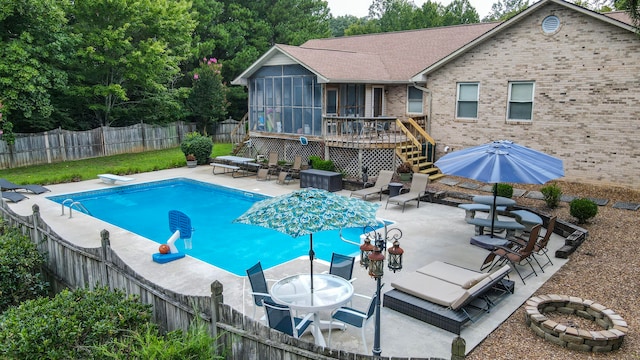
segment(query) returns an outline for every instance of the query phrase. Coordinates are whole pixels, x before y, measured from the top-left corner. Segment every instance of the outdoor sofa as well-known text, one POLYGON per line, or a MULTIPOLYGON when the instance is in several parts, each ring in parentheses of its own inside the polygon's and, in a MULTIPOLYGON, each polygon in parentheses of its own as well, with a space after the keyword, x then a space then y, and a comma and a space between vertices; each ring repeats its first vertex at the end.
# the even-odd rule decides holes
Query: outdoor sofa
POLYGON ((483 273, 439 261, 435 261, 413 272, 404 274, 390 285, 395 289, 389 291, 384 294, 383 306, 410 316, 456 334, 460 334, 462 328, 467 322, 475 320, 487 312, 504 296, 513 292, 514 282, 505 278, 512 271, 508 264, 491 273, 483 273))

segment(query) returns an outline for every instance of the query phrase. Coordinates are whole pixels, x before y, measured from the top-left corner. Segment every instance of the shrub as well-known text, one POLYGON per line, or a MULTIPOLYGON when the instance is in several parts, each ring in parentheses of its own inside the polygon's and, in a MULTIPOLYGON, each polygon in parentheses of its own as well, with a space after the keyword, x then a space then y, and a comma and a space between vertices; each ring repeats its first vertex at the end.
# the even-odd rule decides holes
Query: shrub
POLYGON ((330 160, 324 160, 321 158, 317 156, 310 156, 309 159, 312 168, 315 169, 329 171, 335 171, 336 169, 335 164, 330 160))
POLYGON ((570 215, 578 219, 578 224, 583 224, 589 219, 595 216, 598 211, 598 207, 596 203, 591 200, 584 198, 578 198, 580 199, 575 199, 570 202, 570 215))
POLYGON ((554 184, 550 184, 552 185, 545 186, 540 189, 546 204, 549 208, 557 208, 562 195, 562 191, 559 186, 554 184))
POLYGON ((411 163, 408 162, 404 162, 398 166, 396 170, 398 174, 403 173, 412 173, 412 167, 411 163))
POLYGON ((197 132, 192 132, 187 134, 180 146, 181 150, 185 156, 185 157, 191 154, 195 156, 199 165, 205 164, 207 163, 212 152, 213 146, 213 142, 211 138, 202 135, 197 132))
POLYGON ((93 358, 92 353, 94 346, 110 342, 136 331, 143 333, 151 319, 150 305, 143 304, 134 297, 127 296, 120 290, 111 291, 107 288, 102 287, 91 290, 82 289, 74 291, 64 290, 52 299, 41 298, 24 302, 18 307, 11 308, 0 316, 0 358, 25 359, 80 359, 93 358))
POLYGON ((21 234, 17 229, 9 227, 0 219, 0 312, 4 312, 7 308, 18 305, 23 301, 48 295, 48 284, 44 279, 40 271, 45 262, 44 257, 39 253, 31 240, 26 236, 21 234))
POLYGON ((513 194, 513 188, 511 185, 507 184, 497 184, 497 196, 499 196, 507 198, 512 198, 513 194))

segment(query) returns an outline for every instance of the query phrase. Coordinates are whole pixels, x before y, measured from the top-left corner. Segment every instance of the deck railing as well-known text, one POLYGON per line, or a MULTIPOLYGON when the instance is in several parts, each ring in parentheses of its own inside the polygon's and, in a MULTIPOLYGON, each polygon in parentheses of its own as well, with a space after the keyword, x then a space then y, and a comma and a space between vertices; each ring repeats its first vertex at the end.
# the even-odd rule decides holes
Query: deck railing
POLYGON ((324 118, 323 137, 326 145, 338 147, 359 148, 393 148, 399 143, 407 141, 407 136, 396 126, 396 117, 380 117, 328 116, 324 118))

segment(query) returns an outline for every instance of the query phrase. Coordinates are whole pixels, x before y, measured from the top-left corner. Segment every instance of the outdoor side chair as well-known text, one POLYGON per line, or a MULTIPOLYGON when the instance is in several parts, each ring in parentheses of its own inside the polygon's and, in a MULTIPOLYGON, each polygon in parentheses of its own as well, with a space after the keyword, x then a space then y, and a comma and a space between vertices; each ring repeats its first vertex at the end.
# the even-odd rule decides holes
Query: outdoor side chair
MULTIPOLYGON (((263 306, 263 300, 267 300, 271 301, 271 297, 268 290, 267 281, 264 276, 264 273, 260 261, 257 264, 246 270, 246 272, 250 282, 252 290, 251 295, 253 296, 254 304, 253 318, 255 319, 256 312, 257 308, 263 306)), ((264 315, 260 320, 262 321, 264 319, 264 315)))
POLYGON ((274 329, 294 337, 295 338, 299 338, 309 327, 313 322, 312 318, 314 314, 310 313, 303 318, 293 316, 289 307, 285 305, 278 304, 269 299, 263 299, 263 304, 267 317, 267 322, 270 328, 274 329))
POLYGON ((333 253, 329 271, 329 274, 339 276, 352 283, 355 279, 352 278, 354 264, 355 262, 355 257, 343 255, 337 253, 333 253))
POLYGON ((524 280, 532 275, 538 276, 531 262, 532 257, 537 263, 537 261, 533 255, 535 245, 537 241, 541 226, 542 225, 535 225, 532 229, 525 247, 517 248, 519 247, 512 248, 499 246, 489 254, 485 260, 480 270, 489 267, 489 273, 496 266, 509 262, 512 268, 517 272, 524 284, 526 284, 524 280), (530 273, 523 277, 517 265, 522 266, 528 264, 532 271, 530 273), (490 262, 493 264, 489 266, 490 262))
MULTIPOLYGON (((547 247, 550 237, 554 230, 557 216, 552 216, 549 220, 544 236, 539 235, 538 240, 534 246, 533 255, 541 270, 544 272, 543 268, 548 265, 553 265, 553 264, 548 254, 548 247, 547 247), (543 265, 537 260, 536 256, 542 256, 542 255, 546 256, 547 260, 543 265)), ((510 240, 514 242, 519 246, 522 247, 526 246, 526 239, 519 237, 514 238, 510 240)))
MULTIPOLYGON (((341 322, 361 329, 361 333, 364 350, 364 353, 368 352, 365 334, 365 327, 369 319, 371 318, 375 311, 375 307, 377 300, 377 294, 370 298, 370 297, 358 294, 353 295, 370 300, 368 308, 364 311, 359 310, 349 307, 341 307, 333 311, 331 317, 329 328, 329 338, 328 345, 331 346, 331 339, 333 320, 341 322)), ((346 330, 345 326, 342 331, 346 330)))

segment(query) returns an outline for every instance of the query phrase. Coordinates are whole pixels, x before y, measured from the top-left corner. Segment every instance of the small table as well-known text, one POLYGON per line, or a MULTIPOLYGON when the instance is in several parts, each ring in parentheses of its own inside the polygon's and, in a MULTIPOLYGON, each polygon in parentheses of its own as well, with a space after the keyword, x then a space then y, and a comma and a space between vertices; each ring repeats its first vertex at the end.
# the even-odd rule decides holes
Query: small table
POLYGON ((313 334, 316 344, 322 346, 326 346, 325 340, 321 332, 319 312, 323 311, 336 309, 349 302, 354 292, 352 284, 348 281, 341 277, 329 274, 313 274, 313 279, 314 289, 312 294, 310 288, 311 282, 311 278, 310 274, 299 274, 283 278, 276 282, 272 287, 270 293, 273 300, 277 303, 289 306, 291 309, 306 312, 310 312, 314 314, 313 334))
POLYGON ((402 188, 403 188, 403 184, 401 183, 392 182, 388 184, 389 192, 389 197, 391 197, 398 196, 399 195, 402 188))

